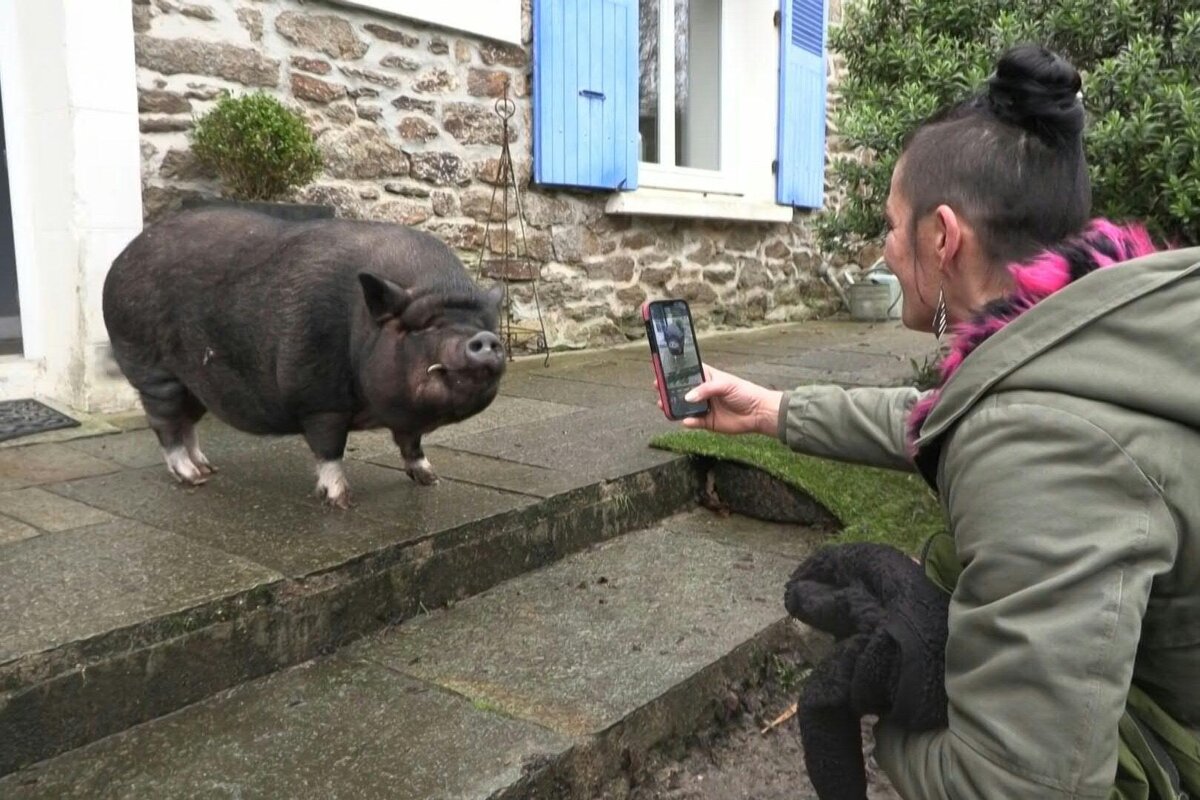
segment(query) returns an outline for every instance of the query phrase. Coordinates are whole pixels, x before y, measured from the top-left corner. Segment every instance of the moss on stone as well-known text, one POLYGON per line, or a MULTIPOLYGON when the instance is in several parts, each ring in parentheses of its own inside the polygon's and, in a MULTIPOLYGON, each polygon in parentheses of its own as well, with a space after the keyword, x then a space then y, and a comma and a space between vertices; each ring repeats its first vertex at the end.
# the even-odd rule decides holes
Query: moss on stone
POLYGON ((810 495, 838 518, 843 527, 837 536, 839 541, 870 541, 890 544, 910 553, 916 553, 929 535, 946 530, 943 514, 933 494, 918 475, 848 464, 796 454, 776 439, 759 435, 727 436, 704 431, 671 431, 653 439, 650 446, 689 455, 727 460, 755 467, 810 495))

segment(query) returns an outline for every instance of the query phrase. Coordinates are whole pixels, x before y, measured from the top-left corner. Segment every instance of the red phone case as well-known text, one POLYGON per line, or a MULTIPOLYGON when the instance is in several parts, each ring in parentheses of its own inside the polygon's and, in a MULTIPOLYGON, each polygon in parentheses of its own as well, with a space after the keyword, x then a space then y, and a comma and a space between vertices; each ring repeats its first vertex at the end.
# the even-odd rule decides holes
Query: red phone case
POLYGON ((650 306, 653 301, 646 300, 641 306, 642 316, 647 329, 647 336, 651 350, 651 362, 655 372, 656 382, 659 398, 664 415, 668 420, 677 421, 682 418, 672 416, 668 397, 666 393, 666 383, 657 346, 650 323, 650 306))

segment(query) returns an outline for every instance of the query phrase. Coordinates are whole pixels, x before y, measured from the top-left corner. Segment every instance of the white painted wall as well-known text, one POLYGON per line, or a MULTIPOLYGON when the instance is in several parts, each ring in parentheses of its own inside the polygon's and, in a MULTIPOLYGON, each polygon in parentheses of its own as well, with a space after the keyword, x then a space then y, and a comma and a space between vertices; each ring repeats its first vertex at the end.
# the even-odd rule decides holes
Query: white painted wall
POLYGON ((0 400, 35 393, 88 411, 130 406, 133 394, 125 381, 107 365, 108 345, 100 309, 102 282, 112 260, 141 229, 140 160, 135 65, 129 0, 0 0, 0 78, 2 82, 25 359, 0 362, 0 400))
POLYGON ((346 5, 352 5, 402 17, 429 22, 444 27, 469 32, 500 41, 519 44, 521 40, 521 0, 442 0, 435 2, 428 0, 333 0, 346 5))

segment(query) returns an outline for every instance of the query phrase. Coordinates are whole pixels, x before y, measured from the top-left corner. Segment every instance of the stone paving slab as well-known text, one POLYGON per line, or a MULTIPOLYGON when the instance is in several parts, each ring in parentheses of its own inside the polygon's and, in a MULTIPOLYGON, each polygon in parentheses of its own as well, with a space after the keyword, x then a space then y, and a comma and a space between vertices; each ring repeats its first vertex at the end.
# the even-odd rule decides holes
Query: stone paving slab
POLYGON ((783 354, 766 358, 765 364, 799 367, 843 373, 869 373, 873 371, 890 368, 894 372, 910 365, 901 357, 891 353, 876 353, 865 350, 830 350, 809 350, 801 353, 783 354))
POLYGON ((623 386, 613 386, 559 378, 557 372, 545 374, 530 372, 509 376, 504 379, 502 392, 508 396, 538 399, 563 404, 591 408, 610 408, 635 403, 654 404, 653 375, 648 366, 643 371, 645 384, 633 389, 623 386))
POLYGON ((40 536, 0 547, 0 621, 0 663, 65 643, 93 637, 150 617, 169 614, 280 579, 281 575, 258 565, 190 541, 169 532, 127 522, 113 523, 40 536))
POLYGON ((0 493, 0 506, 10 515, 18 520, 48 532, 63 531, 112 521, 115 517, 101 510, 60 496, 39 487, 28 488, 0 493))
POLYGON ((360 663, 336 656, 309 663, 239 687, 193 707, 0 780, 0 794, 12 800, 70 800, 190 800, 194 798, 325 798, 415 800, 483 798, 519 779, 525 760, 547 753, 560 753, 572 743, 566 738, 538 726, 476 708, 470 701, 377 665, 360 663))
MULTIPOLYGON (((580 485, 579 477, 562 470, 522 463, 434 445, 425 448, 426 455, 442 478, 542 498, 548 498, 570 490, 580 485)), ((393 446, 390 451, 379 455, 367 455, 355 456, 388 467, 402 470, 403 458, 393 446)))
POLYGON ((0 546, 41 535, 44 532, 10 516, 0 514, 0 546))
MULTIPOLYGON (((119 434, 74 440, 66 445, 69 449, 91 457, 112 462, 126 468, 137 469, 160 465, 166 471, 164 459, 156 438, 153 432, 147 429, 137 429, 119 434)), ((199 435, 202 447, 207 447, 207 436, 212 426, 206 420, 201 424, 199 435)))
POLYGON ((821 384, 835 384, 848 387, 863 386, 898 386, 905 376, 901 374, 894 367, 879 369, 869 372, 862 370, 845 371, 813 368, 761 362, 755 362, 739 370, 739 376, 771 389, 785 391, 800 385, 821 384))
POLYGON ((508 714, 571 736, 597 734, 783 617, 781 588, 795 565, 792 559, 658 528, 631 534, 467 600, 448 611, 421 617, 350 649, 352 655, 437 684, 508 714))
POLYGON ((808 529, 792 524, 771 523, 737 515, 728 515, 703 511, 697 511, 693 513, 677 515, 663 521, 660 526, 665 530, 688 536, 702 537, 727 546, 751 549, 756 552, 774 554, 789 560, 793 564, 797 564, 817 547, 828 541, 828 535, 819 531, 808 529))
MULTIPOLYGON (((285 437, 272 442, 270 459, 265 458, 255 438, 224 428, 219 435, 211 437, 214 464, 221 453, 220 470, 199 492, 227 481, 310 510, 313 514, 355 517, 378 523, 401 537, 393 537, 394 541, 411 540, 527 505, 530 499, 490 488, 444 480, 433 486, 419 486, 402 471, 403 459, 398 459, 393 468, 367 462, 357 451, 343 466, 351 488, 352 508, 347 512, 327 509, 315 492, 315 460, 300 437, 285 437)), ((397 453, 398 449, 390 443, 379 448, 389 453, 397 453)))
POLYGON ((175 484, 162 466, 133 470, 56 485, 52 490, 64 496, 166 530, 256 562, 294 578, 320 572, 388 546, 426 536, 529 504, 533 500, 449 480, 432 487, 416 486, 401 472, 364 463, 348 463, 347 470, 358 503, 349 513, 322 508, 318 499, 310 496, 312 475, 299 468, 279 471, 277 459, 266 463, 254 459, 227 467, 204 486, 189 489, 175 484))
MULTIPOLYGON (((570 414, 581 410, 579 406, 511 396, 500 395, 481 413, 459 423, 438 429, 422 437, 422 444, 426 448, 444 443, 451 439, 470 436, 540 419, 550 419, 570 414)), ((352 433, 348 448, 349 457, 381 463, 380 457, 395 456, 395 464, 402 465, 399 449, 392 440, 390 432, 381 430, 352 433)), ((439 464, 430 456, 436 471, 439 464)))
POLYGON ((702 351, 717 349, 746 354, 768 356, 813 349, 838 349, 863 348, 885 353, 921 351, 933 352, 936 348, 936 341, 928 334, 909 331, 896 321, 872 323, 854 323, 843 321, 811 321, 794 325, 773 327, 759 330, 721 333, 701 337, 700 344, 702 351))
POLYGON ((653 397, 653 369, 647 352, 645 360, 617 359, 558 369, 553 374, 554 379, 623 388, 633 391, 637 394, 626 394, 626 400, 639 395, 653 397))
POLYGON ((674 454, 649 448, 647 444, 654 435, 674 427, 654 405, 647 403, 636 406, 625 405, 612 408, 580 410, 571 414, 476 434, 448 438, 443 446, 486 456, 561 471, 570 476, 575 485, 583 485, 661 464, 674 459, 674 454))
POLYGON ((574 413, 581 407, 576 404, 565 404, 536 399, 510 397, 502 394, 483 412, 458 424, 438 429, 423 437, 423 443, 431 445, 442 444, 453 438, 466 437, 476 433, 493 430, 538 419, 550 419, 574 413))
POLYGON ((73 480, 84 477, 106 474, 117 471, 119 466, 111 462, 95 458, 79 452, 64 444, 53 443, 0 449, 0 491, 73 480))

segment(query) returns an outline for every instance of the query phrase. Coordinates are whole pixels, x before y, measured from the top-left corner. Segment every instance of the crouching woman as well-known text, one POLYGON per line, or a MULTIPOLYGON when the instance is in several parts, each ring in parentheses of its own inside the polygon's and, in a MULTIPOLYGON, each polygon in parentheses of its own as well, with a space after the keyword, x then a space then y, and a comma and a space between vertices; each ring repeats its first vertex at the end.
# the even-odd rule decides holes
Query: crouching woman
MULTIPOLYGON (((873 691, 848 690, 844 699, 853 714, 880 713, 875 756, 905 798, 1165 798, 1200 793, 1200 300, 1200 248, 1157 252, 1142 228, 1089 219, 1090 188, 1082 145, 1084 119, 1078 71, 1057 55, 1034 45, 1006 51, 983 92, 921 124, 907 139, 893 175, 887 203, 886 261, 903 286, 905 326, 953 338, 935 390, 804 387, 781 395, 714 369, 693 396, 710 400, 710 414, 684 423, 725 433, 776 432, 795 451, 865 464, 919 471, 939 495, 951 533, 927 546, 923 575, 950 593, 943 663, 913 664, 920 650, 887 643, 898 662, 878 672, 873 691), (945 703, 942 725, 916 731, 891 716, 899 679, 919 668, 945 671, 926 703, 945 703)), ((872 584, 862 548, 831 547, 827 591, 872 584)), ((819 579, 790 586, 789 606, 822 605, 819 579)), ((846 682, 869 672, 860 661, 843 665, 846 682)), ((853 615, 854 603, 823 605, 853 615)), ((821 797, 849 796, 827 788, 821 797)))

